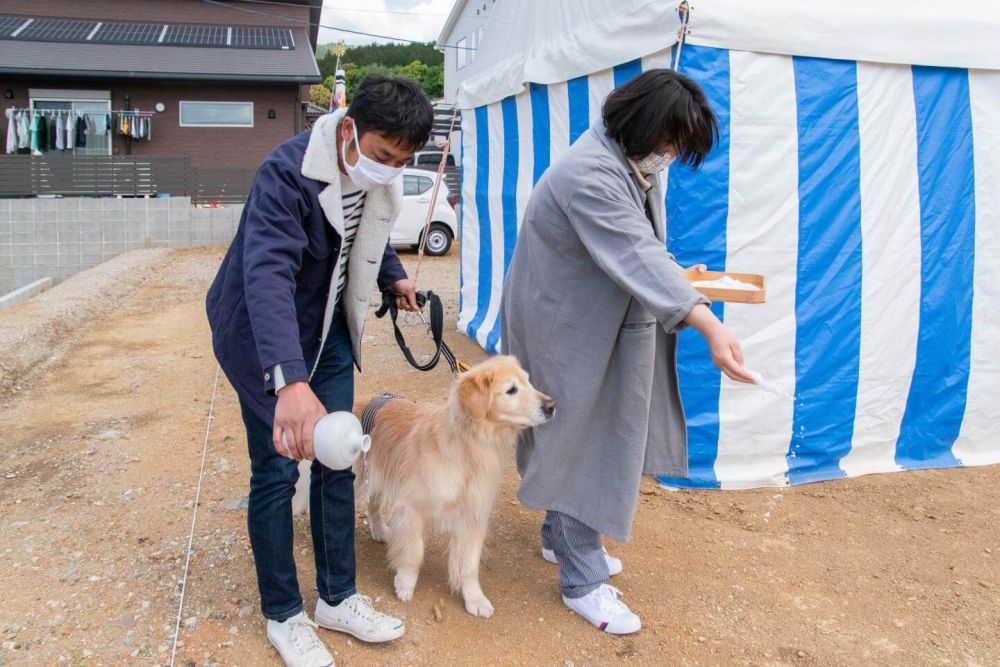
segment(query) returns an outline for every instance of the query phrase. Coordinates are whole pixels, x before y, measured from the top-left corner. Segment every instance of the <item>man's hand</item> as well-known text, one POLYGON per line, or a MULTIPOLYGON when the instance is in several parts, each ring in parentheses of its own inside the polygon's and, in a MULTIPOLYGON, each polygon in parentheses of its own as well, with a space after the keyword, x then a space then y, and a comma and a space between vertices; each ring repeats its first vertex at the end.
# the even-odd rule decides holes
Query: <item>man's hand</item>
POLYGON ((282 387, 278 392, 278 398, 273 427, 272 440, 276 450, 279 454, 299 461, 314 458, 313 435, 316 422, 328 413, 315 395, 307 382, 295 382, 282 387), (282 444, 282 433, 285 437, 287 448, 282 444))
POLYGON ((390 288, 395 291, 397 295, 396 300, 397 307, 402 310, 413 312, 418 310, 416 298, 416 292, 415 287, 409 279, 402 279, 392 284, 390 288))

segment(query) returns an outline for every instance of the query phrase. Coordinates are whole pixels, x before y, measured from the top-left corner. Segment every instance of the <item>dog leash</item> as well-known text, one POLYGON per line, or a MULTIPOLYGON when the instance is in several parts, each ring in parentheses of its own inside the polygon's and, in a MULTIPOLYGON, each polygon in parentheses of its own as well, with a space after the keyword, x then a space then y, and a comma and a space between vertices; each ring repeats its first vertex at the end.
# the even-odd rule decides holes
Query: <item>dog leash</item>
POLYGON ((446 359, 454 375, 469 370, 470 366, 466 363, 458 360, 443 338, 444 319, 441 298, 432 291, 416 291, 416 298, 418 309, 417 313, 423 323, 428 327, 436 348, 433 357, 425 364, 418 363, 406 343, 404 336, 397 323, 398 311, 396 300, 399 294, 389 288, 382 292, 382 304, 375 313, 376 318, 383 318, 388 312, 392 321, 396 341, 408 363, 417 370, 428 371, 434 368, 442 356, 446 359), (428 302, 430 306, 430 323, 424 318, 422 310, 428 302))

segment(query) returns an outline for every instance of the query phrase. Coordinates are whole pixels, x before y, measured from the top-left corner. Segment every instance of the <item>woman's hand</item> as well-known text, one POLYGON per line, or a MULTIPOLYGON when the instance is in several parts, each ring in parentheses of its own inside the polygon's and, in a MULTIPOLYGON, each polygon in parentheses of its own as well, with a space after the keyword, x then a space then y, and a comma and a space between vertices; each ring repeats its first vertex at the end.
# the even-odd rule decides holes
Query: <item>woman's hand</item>
POLYGON ((713 362, 725 375, 734 381, 752 384, 756 381, 743 366, 743 357, 740 345, 737 339, 726 326, 720 323, 707 338, 713 362))
POLYGON ((713 362, 725 375, 734 381, 752 384, 756 381, 743 366, 743 357, 740 345, 737 339, 730 331, 705 304, 696 304, 685 319, 688 324, 698 330, 705 338, 708 343, 713 362))

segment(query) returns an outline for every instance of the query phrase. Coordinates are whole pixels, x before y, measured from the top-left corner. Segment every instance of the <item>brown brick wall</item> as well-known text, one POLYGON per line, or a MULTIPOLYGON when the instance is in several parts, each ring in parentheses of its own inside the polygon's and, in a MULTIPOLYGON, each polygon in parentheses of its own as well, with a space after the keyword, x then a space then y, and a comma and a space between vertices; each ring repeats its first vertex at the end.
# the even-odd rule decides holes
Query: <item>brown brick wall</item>
MULTIPOLYGON (((296 133, 300 86, 295 84, 265 85, 171 84, 114 80, 99 80, 19 79, 0 82, 0 90, 12 89, 15 95, 14 105, 22 108, 29 106, 29 88, 107 90, 111 92, 113 110, 122 108, 126 94, 130 95, 133 109, 153 110, 157 102, 165 103, 166 111, 153 115, 151 140, 132 140, 132 155, 139 156, 191 157, 193 166, 255 168, 275 146, 296 133), (205 128, 181 127, 179 123, 179 100, 210 101, 254 101, 254 128, 205 128), (276 119, 267 119, 268 109, 275 109, 276 119)), ((125 137, 115 136, 114 154, 125 155, 125 137)), ((9 100, 3 100, 3 107, 10 106, 9 100)))
POLYGON ((171 22, 261 25, 292 25, 287 22, 265 16, 269 14, 305 20, 309 19, 309 8, 304 6, 233 2, 229 4, 245 7, 259 13, 247 12, 195 0, 0 0, 0 14, 81 18, 128 21, 171 22))

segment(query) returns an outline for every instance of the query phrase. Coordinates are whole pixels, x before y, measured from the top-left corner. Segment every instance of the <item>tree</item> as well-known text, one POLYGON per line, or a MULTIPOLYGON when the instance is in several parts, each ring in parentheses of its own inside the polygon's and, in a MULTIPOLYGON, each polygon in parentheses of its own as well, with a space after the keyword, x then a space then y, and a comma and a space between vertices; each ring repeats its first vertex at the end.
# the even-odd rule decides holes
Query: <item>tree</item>
MULTIPOLYGON (((348 102, 352 97, 352 93, 368 73, 377 72, 406 76, 420 83, 429 97, 435 98, 443 96, 443 54, 435 49, 433 42, 412 44, 373 44, 350 47, 341 60, 341 66, 345 70, 348 102)), ((327 48, 322 48, 317 51, 322 54, 318 61, 328 89, 332 91, 337 57, 327 48)))
POLYGON ((310 101, 318 106, 325 108, 323 109, 329 108, 330 100, 332 94, 330 88, 320 84, 311 85, 309 90, 310 94, 310 101))

